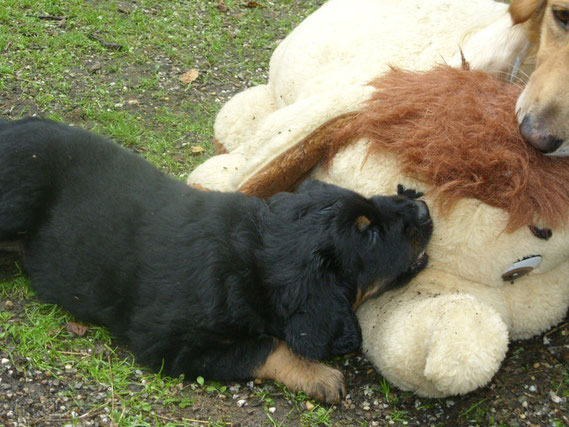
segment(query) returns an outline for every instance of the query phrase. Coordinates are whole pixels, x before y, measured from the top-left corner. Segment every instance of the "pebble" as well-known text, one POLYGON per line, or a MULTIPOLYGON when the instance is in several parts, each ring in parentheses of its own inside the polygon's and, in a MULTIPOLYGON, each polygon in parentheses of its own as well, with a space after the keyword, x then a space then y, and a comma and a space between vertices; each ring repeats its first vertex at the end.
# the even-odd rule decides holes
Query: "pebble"
POLYGON ((529 387, 529 391, 533 393, 537 392, 537 387, 535 385, 532 385, 529 387))
POLYGON ((2 358, 0 361, 0 364, 5 365, 9 363, 10 361, 10 360, 6 358, 2 358))
POLYGON ((242 407, 247 403, 245 399, 242 399, 237 401, 237 406, 241 408, 242 407))
POLYGON ((552 391, 550 391, 550 397, 553 402, 557 404, 562 403, 563 401, 563 399, 554 392, 552 391))
POLYGON ((309 401, 306 401, 305 404, 306 408, 308 411, 312 411, 315 407, 316 406, 309 401))

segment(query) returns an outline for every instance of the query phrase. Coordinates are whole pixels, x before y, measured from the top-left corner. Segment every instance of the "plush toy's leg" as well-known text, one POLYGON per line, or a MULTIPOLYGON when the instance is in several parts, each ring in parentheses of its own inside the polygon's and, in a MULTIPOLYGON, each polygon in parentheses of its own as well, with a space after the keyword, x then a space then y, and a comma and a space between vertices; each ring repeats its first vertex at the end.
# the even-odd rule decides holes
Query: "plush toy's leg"
POLYGON ((376 365, 383 376, 398 387, 428 397, 442 397, 467 393, 488 383, 499 368, 508 348, 508 329, 495 310, 468 295, 454 294, 437 294, 423 295, 408 288, 402 292, 386 294, 378 299, 365 303, 358 313, 362 329, 364 355, 376 365))
POLYGON ((260 85, 248 89, 236 95, 225 104, 217 115, 214 126, 214 134, 216 147, 218 154, 226 152, 231 152, 242 144, 250 139, 264 119, 267 116, 277 109, 271 89, 268 85, 260 85))

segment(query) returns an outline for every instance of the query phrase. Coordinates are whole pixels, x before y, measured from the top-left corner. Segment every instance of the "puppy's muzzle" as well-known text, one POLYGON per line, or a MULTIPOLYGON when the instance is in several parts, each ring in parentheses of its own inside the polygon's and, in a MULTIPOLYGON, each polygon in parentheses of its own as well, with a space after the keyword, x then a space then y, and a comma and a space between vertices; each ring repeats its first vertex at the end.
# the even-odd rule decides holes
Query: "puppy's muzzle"
POLYGON ((416 219, 418 223, 423 224, 429 222, 430 224, 431 220, 429 209, 427 205, 424 201, 420 200, 412 201, 415 205, 416 219))
POLYGON ((410 271, 418 272, 424 268, 428 262, 428 257, 425 251, 425 249, 431 237, 433 230, 433 225, 428 206, 423 200, 410 200, 410 214, 405 229, 407 235, 410 240, 415 252, 416 260, 411 266, 410 271))

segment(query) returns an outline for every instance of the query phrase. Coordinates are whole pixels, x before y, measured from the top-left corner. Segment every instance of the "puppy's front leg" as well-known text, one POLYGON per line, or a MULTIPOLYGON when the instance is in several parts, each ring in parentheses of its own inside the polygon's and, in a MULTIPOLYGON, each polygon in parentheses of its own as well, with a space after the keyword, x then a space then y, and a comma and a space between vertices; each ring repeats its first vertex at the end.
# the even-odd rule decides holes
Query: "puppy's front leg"
POLYGON ((336 403, 344 397, 346 392, 343 374, 339 370, 329 367, 322 363, 302 358, 294 354, 287 346, 284 342, 279 342, 271 354, 270 353, 263 365, 255 370, 254 374, 257 378, 274 380, 285 385, 291 390, 303 390, 308 396, 317 400, 329 403, 336 403))

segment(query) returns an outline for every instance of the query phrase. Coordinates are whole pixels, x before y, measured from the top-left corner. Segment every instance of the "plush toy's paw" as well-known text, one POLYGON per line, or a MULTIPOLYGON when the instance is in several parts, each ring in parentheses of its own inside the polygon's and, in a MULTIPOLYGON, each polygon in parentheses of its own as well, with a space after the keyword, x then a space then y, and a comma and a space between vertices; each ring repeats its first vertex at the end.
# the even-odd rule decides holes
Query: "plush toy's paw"
POLYGON ((240 169, 245 164, 246 160, 244 156, 236 153, 223 154, 212 157, 208 160, 197 167, 190 175, 187 180, 187 184, 194 187, 199 186, 203 187, 209 190, 222 191, 235 191, 236 189, 233 183, 233 179, 240 169))
POLYGON ((260 85, 248 89, 234 96, 231 100, 226 103, 217 115, 214 126, 216 145, 218 152, 231 152, 244 143, 250 140, 262 122, 264 118, 276 110, 277 108, 274 102, 272 91, 268 85, 260 85))
POLYGON ((507 327, 494 310, 471 296, 455 294, 437 294, 423 295, 416 293, 411 300, 405 300, 405 295, 393 298, 382 307, 383 297, 364 305, 358 314, 362 328, 364 339, 363 345, 364 353, 379 369, 382 375, 399 388, 427 397, 442 397, 467 393, 487 384, 498 370, 507 350, 508 342, 507 327))
POLYGON ((418 394, 430 395, 429 390, 431 386, 442 396, 465 394, 487 384, 498 370, 506 354, 508 345, 508 331, 505 324, 494 310, 471 297, 459 298, 455 296, 454 301, 447 301, 430 337, 428 350, 423 373, 428 385, 424 392, 417 390, 418 394))

